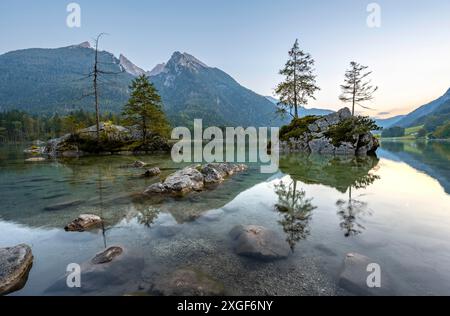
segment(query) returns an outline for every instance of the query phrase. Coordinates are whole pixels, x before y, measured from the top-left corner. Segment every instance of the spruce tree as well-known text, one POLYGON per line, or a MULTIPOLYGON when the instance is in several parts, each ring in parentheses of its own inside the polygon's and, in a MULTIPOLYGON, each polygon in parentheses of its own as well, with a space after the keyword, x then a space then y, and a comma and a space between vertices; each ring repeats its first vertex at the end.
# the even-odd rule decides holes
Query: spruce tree
POLYGON ((277 113, 284 117, 288 113, 291 117, 298 118, 298 107, 307 104, 309 99, 314 97, 314 93, 320 89, 316 84, 316 77, 314 74, 314 66, 315 62, 309 53, 306 53, 299 48, 298 38, 289 52, 289 58, 284 67, 279 73, 285 77, 284 81, 279 84, 274 92, 279 96, 279 102, 277 105, 277 113))
POLYGON ((369 66, 364 66, 354 61, 350 63, 350 69, 346 70, 344 83, 345 84, 341 85, 342 93, 339 98, 342 102, 347 103, 352 103, 352 115, 355 116, 355 105, 358 105, 366 109, 371 109, 367 107, 362 105, 361 103, 367 101, 373 100, 374 96, 373 95, 379 88, 371 85, 371 80, 367 79, 373 72, 366 72, 369 66))
POLYGON ((142 140, 144 144, 147 142, 147 137, 149 132, 165 137, 167 137, 170 130, 170 126, 162 109, 162 101, 156 89, 145 74, 134 79, 130 87, 131 91, 130 99, 124 108, 123 114, 127 123, 134 125, 138 125, 142 132, 142 140))

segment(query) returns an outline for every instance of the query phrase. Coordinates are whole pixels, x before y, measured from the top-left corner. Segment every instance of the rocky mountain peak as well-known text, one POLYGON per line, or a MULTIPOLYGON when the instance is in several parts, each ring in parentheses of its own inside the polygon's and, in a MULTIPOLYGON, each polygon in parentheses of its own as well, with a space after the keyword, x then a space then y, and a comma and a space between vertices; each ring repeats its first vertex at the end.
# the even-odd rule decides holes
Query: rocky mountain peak
POLYGON ((208 68, 208 66, 193 56, 187 53, 182 53, 177 51, 175 52, 174 52, 171 58, 167 64, 167 67, 172 68, 178 69, 180 67, 187 68, 193 70, 198 70, 202 68, 208 68))
POLYGON ((128 59, 123 55, 121 53, 119 57, 120 65, 123 69, 125 71, 130 74, 134 76, 139 76, 146 73, 144 70, 134 64, 128 59))
POLYGON ((86 41, 84 42, 83 42, 75 46, 77 46, 83 48, 91 48, 91 46, 89 42, 90 41, 86 41))
POLYGON ((162 64, 158 64, 149 72, 148 73, 149 76, 155 76, 165 71, 166 63, 160 63, 162 64))

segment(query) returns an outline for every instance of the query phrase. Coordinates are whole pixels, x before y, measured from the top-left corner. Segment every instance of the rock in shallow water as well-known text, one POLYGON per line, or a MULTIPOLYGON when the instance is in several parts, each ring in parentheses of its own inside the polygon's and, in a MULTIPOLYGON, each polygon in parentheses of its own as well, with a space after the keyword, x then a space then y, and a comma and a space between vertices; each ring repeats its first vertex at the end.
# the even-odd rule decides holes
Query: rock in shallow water
POLYGON ((232 239, 235 252, 240 255, 263 260, 275 260, 287 258, 290 252, 290 249, 287 243, 275 232, 263 227, 253 225, 245 226, 239 225, 232 229, 229 234, 232 239))
POLYGON ((181 225, 179 225, 175 223, 165 223, 156 227, 156 231, 159 236, 162 237, 166 238, 175 236, 176 235, 180 232, 182 228, 181 225))
POLYGON ((22 289, 27 281, 28 275, 33 263, 33 257, 31 249, 28 245, 21 244, 14 247, 0 248, 0 295, 4 295, 22 289))
POLYGON ((172 193, 179 194, 185 194, 194 191, 201 191, 207 184, 218 183, 222 182, 225 178, 233 175, 244 170, 248 167, 242 164, 218 163, 211 163, 204 166, 196 165, 198 166, 189 166, 170 175, 166 178, 164 182, 157 183, 150 186, 146 189, 145 194, 168 194, 172 193))
POLYGON ((102 223, 102 219, 99 216, 90 214, 82 214, 77 218, 70 223, 65 227, 65 230, 68 231, 82 232, 89 228, 96 226, 102 223))
POLYGON ((137 161, 133 162, 130 166, 130 167, 137 168, 142 168, 146 166, 147 164, 144 162, 140 161, 137 161))
POLYGON ((154 293, 158 295, 169 296, 219 296, 224 295, 224 288, 223 284, 214 279, 200 270, 186 268, 177 270, 167 277, 156 283, 152 291, 154 293))
POLYGON ((370 264, 377 264, 377 262, 370 258, 357 253, 349 253, 345 257, 341 272, 339 276, 339 286, 353 294, 358 295, 391 295, 395 294, 388 273, 382 269, 380 264, 380 287, 372 288, 368 286, 368 278, 373 271, 368 269, 370 264))
POLYGON ((46 161, 46 158, 42 157, 31 157, 33 158, 29 158, 24 161, 28 162, 41 162, 46 161))
POLYGON ((123 249, 120 247, 114 246, 109 248, 104 251, 97 254, 91 261, 94 264, 102 264, 110 262, 115 258, 119 256, 123 253, 123 249))
POLYGON ((144 173, 145 178, 146 177, 154 177, 160 174, 161 172, 161 170, 157 167, 149 169, 144 173))
POLYGON ((49 211, 57 211, 62 210, 66 208, 77 206, 78 206, 84 203, 84 201, 82 200, 69 200, 71 201, 66 201, 61 203, 50 205, 44 208, 44 210, 49 211))

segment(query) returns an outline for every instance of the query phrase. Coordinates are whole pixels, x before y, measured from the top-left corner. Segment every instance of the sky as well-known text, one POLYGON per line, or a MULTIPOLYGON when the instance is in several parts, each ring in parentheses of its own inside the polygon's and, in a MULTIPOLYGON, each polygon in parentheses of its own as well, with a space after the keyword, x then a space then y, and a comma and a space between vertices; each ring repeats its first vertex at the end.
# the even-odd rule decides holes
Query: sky
POLYGON ((66 46, 92 40, 98 33, 105 32, 110 34, 102 39, 101 48, 117 55, 122 53, 135 64, 149 71, 158 63, 167 61, 174 51, 188 52, 210 66, 222 69, 244 86, 260 94, 273 96, 274 89, 282 77, 277 73, 287 60, 287 53, 297 37, 302 49, 312 55, 316 62, 317 81, 321 89, 307 107, 317 107, 337 110, 343 106, 338 98, 345 71, 352 60, 368 66, 373 71, 372 82, 379 87, 374 100, 366 104, 373 110, 360 109, 362 113, 373 116, 386 117, 406 113, 444 94, 450 87, 450 0, 381 0, 377 1, 355 0, 134 0, 123 1, 115 0, 78 1, 50 0, 31 1, 27 0, 0 0, 0 54, 13 50, 38 47, 53 48, 66 46), (67 26, 67 5, 72 2, 79 3, 81 10, 81 28, 71 28, 67 26), (373 2, 379 5, 380 27, 369 27, 367 6, 373 2))

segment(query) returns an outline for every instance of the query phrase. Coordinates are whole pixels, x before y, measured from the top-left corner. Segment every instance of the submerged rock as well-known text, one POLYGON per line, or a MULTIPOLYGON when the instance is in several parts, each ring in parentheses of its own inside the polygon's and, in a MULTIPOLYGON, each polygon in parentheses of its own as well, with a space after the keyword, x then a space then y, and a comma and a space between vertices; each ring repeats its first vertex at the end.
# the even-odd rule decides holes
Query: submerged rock
POLYGON ((368 278, 372 272, 371 270, 367 271, 370 264, 377 263, 374 260, 358 253, 348 253, 345 258, 339 277, 339 286, 353 294, 358 295, 392 295, 394 292, 390 279, 386 271, 382 270, 380 272, 380 287, 370 288, 367 282, 368 278))
POLYGON ((82 214, 77 218, 67 225, 65 228, 66 231, 81 232, 85 231, 87 229, 98 225, 102 223, 102 219, 98 216, 96 215, 86 214, 82 214))
POLYGON ((225 294, 224 288, 223 284, 214 279, 210 276, 199 270, 187 268, 177 270, 167 277, 156 283, 152 291, 155 295, 172 296, 221 296, 225 294))
POLYGON ((217 210, 212 210, 207 212, 202 215, 200 219, 208 221, 216 221, 220 219, 224 216, 224 211, 220 209, 215 209, 217 210))
POLYGON ((49 211, 56 211, 71 207, 77 206, 82 204, 85 202, 82 200, 70 200, 72 201, 68 201, 56 204, 50 205, 44 208, 44 210, 49 211))
POLYGON ((148 169, 144 174, 145 177, 154 177, 160 174, 161 172, 161 170, 157 167, 153 167, 155 168, 148 169))
POLYGON ((21 244, 14 247, 0 248, 0 295, 4 295, 22 289, 26 283, 30 269, 31 269, 33 261, 33 257, 31 249, 28 245, 21 244))
POLYGON ((284 239, 283 239, 275 232, 260 226, 251 225, 247 226, 239 225, 232 229, 229 234, 232 239, 235 252, 239 255, 250 257, 263 260, 274 260, 287 258, 290 252, 290 248, 284 239))
POLYGON ((159 225, 156 227, 156 231, 158 235, 165 238, 172 237, 179 233, 181 230, 182 229, 180 224, 175 223, 166 223, 159 225))
POLYGON ((134 168, 142 168, 146 166, 147 164, 144 162, 138 160, 134 162, 133 162, 130 166, 134 168))
POLYGON ((236 173, 244 170, 248 167, 241 164, 219 163, 211 163, 204 166, 189 166, 170 175, 166 178, 164 182, 154 184, 146 189, 145 194, 164 193, 168 193, 185 194, 194 191, 201 191, 205 185, 215 183, 220 183, 227 177, 231 176, 236 173))
POLYGON ((102 264, 110 262, 115 258, 119 256, 123 253, 123 249, 122 248, 117 246, 114 246, 109 248, 104 251, 97 254, 91 261, 94 264, 102 264))
POLYGON ((28 162, 41 162, 46 161, 46 158, 42 157, 31 157, 33 158, 29 158, 24 161, 28 162))
POLYGON ((117 295, 117 293, 125 293, 129 292, 131 288, 135 288, 137 283, 141 281, 141 274, 145 266, 145 262, 142 255, 128 253, 127 249, 123 249, 123 253, 118 255, 117 249, 109 255, 114 253, 113 260, 98 264, 95 263, 90 260, 81 264, 81 287, 77 288, 68 288, 67 283, 67 279, 69 272, 59 278, 49 287, 44 291, 44 295, 60 296, 64 295, 117 295))

